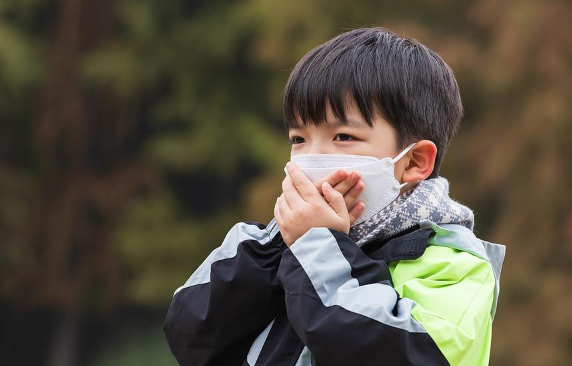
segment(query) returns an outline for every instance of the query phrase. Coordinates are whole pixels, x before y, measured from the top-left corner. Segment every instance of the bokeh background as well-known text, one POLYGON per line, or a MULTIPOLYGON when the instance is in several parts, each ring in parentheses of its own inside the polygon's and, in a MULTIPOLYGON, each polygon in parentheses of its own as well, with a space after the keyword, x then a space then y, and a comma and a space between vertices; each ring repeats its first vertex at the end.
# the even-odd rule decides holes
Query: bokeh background
POLYGON ((94 366, 111 365, 177 365, 163 336, 162 325, 172 295, 213 248, 217 247, 234 222, 241 220, 269 221, 290 150, 281 115, 282 90, 293 66, 307 51, 341 32, 363 26, 385 26, 402 36, 414 37, 438 52, 455 69, 466 109, 463 124, 446 157, 442 174, 450 180, 453 197, 476 210, 476 231, 483 239, 508 245, 500 301, 494 326, 491 366, 569 365, 572 357, 572 229, 572 2, 564 0, 448 0, 406 1, 302 0, 280 1, 258 0, 0 0, 0 365, 94 366))

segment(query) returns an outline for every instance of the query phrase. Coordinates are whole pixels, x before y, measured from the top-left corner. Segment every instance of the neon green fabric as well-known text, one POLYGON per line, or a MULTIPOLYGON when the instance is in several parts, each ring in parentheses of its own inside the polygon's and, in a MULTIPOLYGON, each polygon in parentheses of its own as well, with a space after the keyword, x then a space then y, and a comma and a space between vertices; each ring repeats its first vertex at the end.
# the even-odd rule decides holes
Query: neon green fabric
POLYGON ((491 341, 492 323, 491 310, 495 302, 495 279, 491 265, 485 260, 465 251, 443 246, 429 245, 423 255, 416 260, 406 260, 389 263, 395 289, 400 296, 411 299, 417 303, 412 312, 412 317, 422 325, 438 346, 451 365, 462 365, 481 366, 488 365, 491 341))

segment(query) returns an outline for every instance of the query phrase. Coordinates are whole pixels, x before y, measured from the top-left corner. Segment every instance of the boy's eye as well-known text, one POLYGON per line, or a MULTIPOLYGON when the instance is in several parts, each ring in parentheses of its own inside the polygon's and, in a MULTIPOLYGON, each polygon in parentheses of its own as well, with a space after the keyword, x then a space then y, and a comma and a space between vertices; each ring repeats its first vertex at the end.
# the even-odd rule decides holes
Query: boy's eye
POLYGON ((354 140, 356 139, 352 136, 347 134, 339 134, 335 136, 334 140, 337 141, 349 141, 354 140))
POLYGON ((292 144, 298 144, 303 143, 305 142, 304 138, 303 138, 299 136, 294 136, 290 138, 291 145, 292 144))

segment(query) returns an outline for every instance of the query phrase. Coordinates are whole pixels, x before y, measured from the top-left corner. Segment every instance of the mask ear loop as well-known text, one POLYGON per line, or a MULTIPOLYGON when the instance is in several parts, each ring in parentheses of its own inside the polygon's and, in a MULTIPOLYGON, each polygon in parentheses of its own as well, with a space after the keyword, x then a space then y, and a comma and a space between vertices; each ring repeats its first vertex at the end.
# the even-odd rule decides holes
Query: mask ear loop
POLYGON ((392 158, 392 163, 396 163, 398 161, 413 148, 416 144, 417 143, 413 143, 408 146, 398 155, 393 159, 392 158))
MULTIPOLYGON (((416 144, 417 143, 413 143, 408 146, 398 155, 393 159, 392 158, 392 163, 394 164, 398 161, 413 148, 416 144)), ((398 189, 402 189, 404 187, 409 183, 406 182, 401 184, 400 184, 398 189)))
POLYGON ((408 184, 409 183, 405 182, 403 183, 398 186, 399 187, 399 191, 400 190, 408 184))

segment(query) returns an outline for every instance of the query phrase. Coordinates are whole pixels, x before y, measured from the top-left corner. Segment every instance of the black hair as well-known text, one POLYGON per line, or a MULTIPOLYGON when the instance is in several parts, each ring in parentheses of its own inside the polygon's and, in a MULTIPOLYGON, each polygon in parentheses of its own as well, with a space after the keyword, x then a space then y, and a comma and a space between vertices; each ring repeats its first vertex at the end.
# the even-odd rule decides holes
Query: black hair
POLYGON ((310 123, 318 125, 326 122, 326 108, 329 103, 335 117, 343 122, 346 118, 345 111, 351 102, 356 106, 370 127, 378 114, 389 122, 396 130, 398 147, 402 149, 421 138, 433 141, 437 147, 435 167, 429 178, 438 176, 440 164, 451 139, 457 131, 463 112, 463 108, 458 86, 451 69, 436 53, 414 39, 405 39, 384 28, 361 28, 344 33, 313 49, 300 60, 291 73, 284 92, 284 118, 287 129, 303 127, 310 123))

